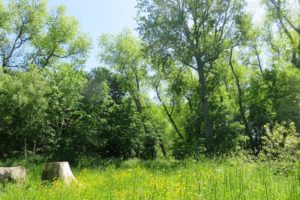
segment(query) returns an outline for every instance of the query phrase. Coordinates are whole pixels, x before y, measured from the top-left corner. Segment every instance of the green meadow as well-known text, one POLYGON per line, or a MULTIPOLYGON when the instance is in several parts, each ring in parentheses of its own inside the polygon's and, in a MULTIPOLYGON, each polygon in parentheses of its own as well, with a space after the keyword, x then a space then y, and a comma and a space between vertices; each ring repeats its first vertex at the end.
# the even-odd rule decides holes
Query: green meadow
POLYGON ((300 199, 300 167, 299 163, 286 165, 278 163, 251 163, 233 160, 221 161, 202 160, 198 161, 189 160, 185 161, 150 161, 131 160, 122 162, 108 161, 87 167, 80 165, 72 168, 73 172, 77 179, 78 183, 67 186, 62 182, 47 183, 40 181, 40 174, 42 169, 42 165, 27 165, 28 177, 23 185, 10 183, 0 190, 0 199, 5 200, 60 199, 80 200, 111 199, 129 199, 133 200, 140 199, 188 199, 209 200, 214 199, 218 200, 249 199, 265 200, 272 199, 282 199, 293 200, 300 199))

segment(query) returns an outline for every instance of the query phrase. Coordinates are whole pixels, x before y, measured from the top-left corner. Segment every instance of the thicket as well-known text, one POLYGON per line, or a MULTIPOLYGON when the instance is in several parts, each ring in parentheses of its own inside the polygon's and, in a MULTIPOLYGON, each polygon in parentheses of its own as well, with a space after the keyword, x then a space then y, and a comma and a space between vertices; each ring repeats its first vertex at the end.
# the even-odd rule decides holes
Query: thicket
POLYGON ((140 0, 137 5, 139 38, 134 37, 130 31, 126 30, 117 35, 102 35, 99 39, 99 67, 88 72, 83 70, 91 42, 86 35, 80 32, 77 20, 66 15, 64 7, 59 7, 53 12, 47 12, 47 1, 19 0, 12 0, 7 3, 0 2, 0 158, 41 155, 50 160, 63 160, 76 161, 79 157, 90 156, 127 159, 131 158, 154 159, 160 156, 182 159, 189 157, 197 158, 207 155, 219 155, 235 153, 242 153, 265 159, 299 159, 300 140, 299 136, 300 128, 300 18, 298 1, 293 8, 289 1, 268 0, 262 4, 266 9, 266 18, 261 25, 251 23, 251 14, 246 11, 244 2, 239 0, 225 1, 218 0, 212 1, 164 1, 140 0))

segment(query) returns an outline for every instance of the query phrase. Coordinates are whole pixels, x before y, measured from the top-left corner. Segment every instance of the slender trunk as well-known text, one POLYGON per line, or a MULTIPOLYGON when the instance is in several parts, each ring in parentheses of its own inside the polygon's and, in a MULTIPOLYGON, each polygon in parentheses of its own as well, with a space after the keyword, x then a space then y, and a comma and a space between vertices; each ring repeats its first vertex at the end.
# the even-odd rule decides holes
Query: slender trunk
MULTIPOLYGON (((294 44, 294 39, 292 35, 289 31, 285 24, 284 23, 282 18, 280 14, 281 12, 280 8, 281 7, 277 8, 279 12, 277 17, 278 17, 280 24, 283 29, 285 33, 289 39, 292 46, 292 56, 291 63, 295 66, 297 67, 296 48, 294 46, 295 42, 294 44)), ((297 32, 300 34, 298 31, 297 32)))
POLYGON ((172 116, 167 107, 162 100, 157 87, 156 85, 155 89, 157 96, 163 107, 166 114, 167 114, 168 118, 171 123, 173 127, 180 139, 183 139, 183 136, 180 131, 176 124, 176 123, 172 117, 172 116))
POLYGON ((167 153, 164 145, 161 139, 159 142, 159 145, 163 154, 164 158, 167 158, 167 153))
POLYGON ((33 156, 35 156, 36 152, 36 141, 34 141, 33 152, 33 156))
POLYGON ((27 158, 27 139, 25 135, 24 142, 24 155, 26 161, 27 158))
MULTIPOLYGON (((255 46, 254 44, 254 48, 256 56, 258 63, 259 69, 261 73, 262 77, 264 77, 264 73, 262 68, 262 64, 260 58, 257 48, 256 44, 255 46)), ((230 51, 233 51, 233 47, 232 50, 230 51)))
POLYGON ((187 99, 190 110, 192 111, 193 109, 192 101, 190 97, 186 96, 184 97, 187 99))
POLYGON ((146 120, 144 114, 144 108, 143 108, 141 103, 140 100, 139 95, 136 97, 133 93, 132 96, 135 103, 137 110, 138 114, 139 112, 141 122, 145 133, 147 134, 145 135, 150 135, 150 133, 148 129, 146 124, 146 120))
POLYGON ((232 61, 232 56, 234 47, 231 47, 229 62, 230 67, 233 74, 234 75, 237 88, 238 92, 238 101, 240 114, 242 118, 243 123, 245 127, 245 130, 244 130, 246 134, 249 138, 251 143, 251 147, 254 154, 256 154, 256 149, 253 138, 251 134, 251 131, 250 126, 246 117, 244 106, 243 97, 243 92, 241 88, 240 81, 238 76, 234 69, 232 61))
MULTIPOLYGON (((142 104, 140 94, 140 83, 138 75, 136 71, 134 70, 135 79, 136 87, 136 91, 133 90, 135 89, 129 88, 131 95, 132 96, 136 106, 138 113, 139 113, 142 125, 143 128, 145 133, 147 136, 151 136, 151 131, 150 133, 149 129, 147 125, 147 122, 144 110, 144 106, 142 104)), ((163 154, 166 159, 166 155, 167 157, 166 151, 162 142, 163 141, 159 141, 159 144, 163 154)))

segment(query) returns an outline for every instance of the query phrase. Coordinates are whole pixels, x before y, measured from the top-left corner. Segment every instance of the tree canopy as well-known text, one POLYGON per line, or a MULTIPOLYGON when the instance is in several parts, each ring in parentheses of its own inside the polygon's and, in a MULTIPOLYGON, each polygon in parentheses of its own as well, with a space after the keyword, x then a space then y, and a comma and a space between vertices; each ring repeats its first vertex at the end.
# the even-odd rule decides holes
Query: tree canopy
POLYGON ((0 2, 0 158, 15 156, 45 156, 48 160, 67 159, 75 162, 80 156, 98 156, 102 158, 115 158, 126 159, 131 158, 154 159, 158 157, 173 157, 180 159, 191 157, 196 159, 205 156, 233 154, 247 154, 256 158, 277 159, 299 159, 300 153, 300 54, 300 1, 264 0, 261 5, 266 9, 266 16, 261 24, 256 24, 251 21, 252 15, 247 9, 247 2, 239 0, 137 0, 137 29, 139 36, 127 29, 115 35, 104 34, 99 37, 98 44, 99 67, 89 71, 84 70, 91 46, 91 40, 80 30, 78 21, 74 18, 66 15, 65 8, 61 5, 51 12, 47 9, 47 0, 9 0, 0 2))

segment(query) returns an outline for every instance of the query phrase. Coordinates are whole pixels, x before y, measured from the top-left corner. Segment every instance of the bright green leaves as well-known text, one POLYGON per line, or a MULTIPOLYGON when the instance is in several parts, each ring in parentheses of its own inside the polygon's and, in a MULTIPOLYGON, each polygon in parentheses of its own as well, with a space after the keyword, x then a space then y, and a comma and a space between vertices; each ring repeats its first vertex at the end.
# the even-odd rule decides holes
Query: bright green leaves
POLYGON ((78 22, 72 17, 66 16, 65 8, 61 6, 57 8, 55 12, 51 13, 48 13, 47 8, 47 1, 22 0, 20 1, 9 1, 8 6, 1 4, 0 8, 2 16, 1 14, 0 35, 0 45, 1 53, 0 55, 1 65, 6 68, 18 68, 16 69, 28 68, 30 64, 34 64, 40 67, 45 67, 52 66, 64 63, 71 63, 77 66, 82 66, 86 58, 90 46, 90 42, 86 35, 80 32, 78 22))
POLYGON ((11 24, 12 31, 16 34, 20 34, 29 39, 34 37, 37 34, 41 32, 43 24, 45 21, 47 14, 47 1, 43 0, 42 1, 30 0, 22 0, 18 1, 9 1, 8 7, 11 24))
POLYGON ((143 79, 147 77, 147 66, 143 58, 141 42, 132 35, 129 31, 125 30, 125 31, 116 36, 102 35, 99 40, 99 45, 101 49, 99 55, 102 62, 112 68, 118 73, 120 73, 126 82, 125 84, 129 84, 128 86, 135 90, 139 90, 140 84, 142 84, 143 79))
POLYGON ((84 72, 79 70, 80 71, 75 70, 73 66, 67 65, 60 65, 62 66, 57 66, 57 67, 50 70, 47 70, 46 75, 48 81, 51 86, 53 92, 56 93, 57 97, 59 100, 59 107, 65 109, 69 110, 73 108, 74 107, 76 108, 79 104, 79 103, 82 98, 81 93, 86 83, 86 79, 85 74, 84 72))
POLYGON ((294 123, 290 122, 291 123, 283 122, 281 123, 275 123, 274 125, 266 124, 265 126, 266 132, 264 136, 263 137, 263 149, 264 154, 261 158, 272 160, 280 159, 292 161, 296 158, 299 158, 300 154, 299 149, 300 143, 297 137, 295 128, 294 123))
MULTIPOLYGON (((139 16, 138 21, 139 25, 138 29, 145 44, 147 52, 155 61, 157 57, 162 58, 159 64, 166 65, 171 59, 175 66, 179 68, 181 72, 185 72, 187 67, 191 71, 190 75, 199 77, 190 79, 196 79, 196 87, 191 91, 192 95, 187 95, 187 101, 192 103, 191 99, 196 99, 196 105, 191 106, 194 116, 190 116, 194 122, 185 122, 193 125, 194 133, 195 138, 199 139, 204 136, 206 148, 208 153, 212 153, 214 146, 214 122, 212 115, 214 106, 210 106, 213 97, 214 89, 216 88, 218 75, 214 74, 216 62, 227 52, 241 30, 243 24, 243 14, 244 1, 205 1, 197 0, 167 1, 163 0, 155 1, 146 1, 139 1, 138 7, 139 11, 139 16)), ((178 82, 173 87, 175 94, 180 87, 184 81, 178 79, 178 82)), ((156 63, 151 63, 156 67, 156 63)), ((182 94, 181 99, 185 99, 182 94)))
POLYGON ((48 30, 44 33, 40 35, 35 38, 34 43, 37 49, 36 56, 33 61, 37 64, 44 67, 52 63, 55 63, 60 60, 67 61, 65 60, 70 60, 76 63, 71 63, 73 64, 78 65, 82 64, 86 57, 87 52, 90 44, 85 35, 79 32, 79 25, 77 21, 73 17, 69 17, 65 15, 65 7, 58 7, 55 13, 49 16, 46 24, 48 30))
POLYGON ((8 17, 4 21, 5 25, 0 28, 0 33, 2 40, 0 43, 1 53, 0 57, 1 59, 1 63, 3 67, 12 67, 16 68, 28 67, 30 63, 26 62, 29 52, 30 54, 29 48, 30 42, 34 36, 39 34, 42 29, 42 25, 45 21, 46 13, 46 1, 35 2, 37 1, 21 0, 23 1, 9 1, 8 6, 4 6, 4 17, 8 17))
POLYGON ((70 65, 62 65, 48 70, 44 70, 45 77, 51 89, 51 92, 48 96, 49 109, 47 111, 47 117, 46 119, 48 124, 47 129, 44 133, 46 138, 47 149, 45 149, 53 154, 48 157, 66 159, 66 156, 73 156, 77 153, 70 149, 72 149, 76 139, 81 135, 77 128, 79 122, 84 116, 85 112, 81 109, 83 96, 82 93, 86 83, 86 74, 82 71, 74 69, 74 67, 70 65), (65 151, 68 153, 61 155, 61 151, 65 151))
POLYGON ((147 93, 149 89, 147 85, 149 82, 149 64, 142 51, 142 43, 137 39, 128 31, 124 31, 118 35, 114 36, 105 35, 101 36, 99 43, 101 48, 99 56, 101 60, 106 66, 111 68, 114 73, 119 77, 126 92, 129 96, 130 108, 134 110, 136 113, 135 123, 140 124, 142 128, 140 133, 141 141, 144 150, 140 156, 147 159, 154 159, 156 156, 155 144, 159 143, 163 147, 162 141, 159 139, 161 134, 160 131, 163 126, 156 126, 164 124, 155 120, 152 114, 149 114, 151 106, 151 102, 149 96, 147 93))
POLYGON ((6 148, 12 148, 16 150, 20 150, 26 148, 27 142, 24 147, 23 140, 27 138, 33 146, 33 142, 38 140, 43 136, 39 133, 44 129, 46 120, 45 119, 47 115, 46 111, 48 108, 48 101, 47 96, 50 92, 50 88, 38 69, 32 67, 30 71, 26 72, 16 72, 10 75, 2 72, 1 70, 0 74, 0 135, 2 143, 0 146, 0 152, 4 153, 5 152, 10 153, 6 148))
POLYGON ((0 42, 2 42, 3 38, 2 39, 4 32, 3 34, 3 29, 8 30, 9 26, 8 27, 9 22, 8 24, 9 20, 9 15, 7 10, 2 0, 0 2, 0 28, 1 38, 0 42))
POLYGON ((102 35, 99 40, 99 56, 102 67, 98 68, 87 74, 79 68, 83 65, 90 47, 90 42, 86 35, 81 32, 78 20, 66 15, 66 8, 61 6, 48 13, 46 0, 16 0, 0 1, 0 139, 0 157, 20 154, 20 151, 45 153, 49 159, 67 159, 90 154, 106 157, 155 159, 159 148, 165 157, 171 149, 176 159, 191 156, 199 157, 204 153, 224 153, 251 148, 256 157, 261 150, 269 151, 270 142, 267 137, 277 140, 284 140, 287 133, 296 141, 294 125, 284 123, 293 121, 297 130, 300 130, 300 73, 291 64, 297 65, 299 55, 299 12, 291 12, 297 9, 289 6, 289 1, 267 0, 268 16, 263 28, 252 24, 250 14, 245 13, 245 1, 233 0, 139 0, 137 6, 139 14, 138 20, 140 39, 127 29, 117 35, 102 35))
MULTIPOLYGON (((47 102, 44 96, 51 91, 47 84, 43 79, 43 78, 38 69, 32 68, 29 72, 21 73, 17 72, 14 74, 10 75, 0 72, 1 80, 1 95, 2 93, 1 101, 3 104, 2 109, 6 109, 9 108, 3 105, 12 105, 11 109, 18 108, 30 112, 38 111, 42 107, 47 107, 47 102)), ((8 114, 10 113, 5 113, 8 114)))
POLYGON ((292 64, 298 68, 300 68, 300 27, 299 29, 300 21, 300 2, 296 2, 283 0, 265 0, 264 2, 266 6, 268 13, 268 19, 275 23, 278 27, 279 30, 277 30, 279 34, 283 33, 286 37, 289 42, 289 46, 288 48, 290 52, 290 60, 292 64))
POLYGON ((99 56, 102 62, 119 74, 123 84, 134 100, 139 110, 144 106, 144 94, 145 90, 146 82, 148 78, 148 69, 147 60, 145 60, 142 53, 142 49, 141 42, 132 36, 130 32, 125 31, 120 34, 116 36, 112 36, 104 35, 100 37, 99 44, 101 48, 99 56))

